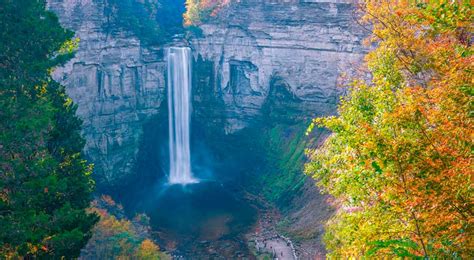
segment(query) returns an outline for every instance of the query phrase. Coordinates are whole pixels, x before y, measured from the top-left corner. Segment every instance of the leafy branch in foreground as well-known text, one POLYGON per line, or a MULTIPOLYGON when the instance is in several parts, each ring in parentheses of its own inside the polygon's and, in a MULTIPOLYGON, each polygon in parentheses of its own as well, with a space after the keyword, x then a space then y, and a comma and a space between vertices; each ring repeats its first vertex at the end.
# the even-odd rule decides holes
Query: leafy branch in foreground
POLYGON ((373 31, 370 41, 377 46, 366 57, 366 65, 372 76, 370 80, 361 79, 354 81, 347 96, 342 99, 338 110, 339 116, 315 119, 310 129, 317 126, 329 128, 333 133, 319 149, 307 151, 312 161, 306 165, 306 173, 314 177, 323 190, 337 198, 340 203, 340 209, 327 225, 326 242, 330 255, 338 257, 374 256, 379 257, 425 257, 472 258, 474 250, 473 231, 473 190, 472 186, 473 166, 473 90, 472 5, 467 1, 433 1, 421 4, 399 1, 368 1, 360 8, 364 13, 363 22, 369 24, 373 31))

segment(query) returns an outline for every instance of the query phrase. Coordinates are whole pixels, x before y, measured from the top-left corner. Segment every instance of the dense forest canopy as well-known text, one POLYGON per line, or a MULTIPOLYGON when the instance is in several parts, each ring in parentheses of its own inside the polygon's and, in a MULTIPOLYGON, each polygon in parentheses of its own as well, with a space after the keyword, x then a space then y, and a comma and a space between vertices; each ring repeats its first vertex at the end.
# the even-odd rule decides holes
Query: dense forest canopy
POLYGON ((474 250, 473 215, 473 158, 472 153, 473 129, 473 58, 472 35, 473 7, 469 1, 413 3, 384 1, 380 2, 369 1, 361 8, 364 24, 373 30, 369 40, 377 46, 366 56, 367 68, 372 76, 371 80, 357 79, 349 89, 349 94, 341 100, 337 116, 316 119, 311 127, 317 126, 329 128, 333 133, 321 148, 309 152, 312 162, 307 165, 306 172, 318 180, 321 188, 338 199, 341 208, 327 225, 326 242, 331 256, 338 258, 357 257, 472 258, 474 250))

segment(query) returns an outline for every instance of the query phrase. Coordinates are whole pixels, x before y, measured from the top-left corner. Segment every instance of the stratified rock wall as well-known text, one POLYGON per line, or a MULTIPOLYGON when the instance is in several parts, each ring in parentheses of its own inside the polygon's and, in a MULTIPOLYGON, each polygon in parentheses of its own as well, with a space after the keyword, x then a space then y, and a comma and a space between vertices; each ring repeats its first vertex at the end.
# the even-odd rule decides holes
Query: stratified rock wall
MULTIPOLYGON (((263 112, 264 105, 279 102, 277 98, 268 104, 268 97, 274 93, 289 93, 290 97, 280 98, 287 109, 270 118, 305 118, 334 113, 338 97, 342 90, 336 86, 342 71, 351 71, 353 64, 359 62, 364 51, 360 44, 365 35, 354 19, 354 7, 345 1, 297 0, 288 1, 266 0, 236 0, 200 26, 204 36, 191 38, 190 44, 194 51, 196 63, 206 64, 206 71, 211 75, 200 75, 200 81, 211 84, 195 93, 194 99, 202 102, 196 102, 195 112, 204 109, 208 112, 195 115, 214 115, 216 122, 224 122, 226 133, 233 133, 248 126, 263 113, 276 113, 270 109, 263 112)), ((113 184, 132 172, 139 148, 144 122, 158 113, 165 95, 165 77, 166 65, 163 59, 163 46, 150 46, 134 34, 137 28, 125 28, 117 22, 124 20, 115 10, 111 0, 48 0, 48 7, 57 14, 63 26, 75 31, 80 43, 75 58, 54 72, 55 78, 67 87, 67 92, 78 106, 78 114, 84 121, 83 132, 86 142, 85 153, 95 165, 96 178, 101 182, 113 184)))
POLYGON ((76 37, 81 38, 75 57, 63 67, 56 70, 54 74, 55 79, 65 85, 68 94, 78 106, 77 114, 83 121, 83 135, 86 140, 85 153, 95 165, 95 176, 100 182, 113 184, 131 172, 137 155, 144 121, 157 113, 164 97, 165 83, 164 73, 166 69, 162 49, 146 46, 132 33, 120 27, 114 22, 121 17, 115 17, 114 8, 105 0, 48 0, 48 7, 58 15, 62 25, 76 32, 76 37))
MULTIPOLYGON (((294 142, 280 143, 286 135, 294 137, 297 133, 291 132, 295 125, 304 127, 308 120, 318 116, 335 114, 339 97, 343 94, 342 83, 347 83, 347 78, 355 74, 367 50, 361 45, 368 32, 358 24, 353 1, 295 0, 234 0, 216 16, 199 26, 203 36, 192 38, 191 45, 194 50, 198 63, 206 64, 207 71, 214 74, 198 82, 198 89, 211 89, 222 102, 216 102, 219 106, 207 107, 207 113, 196 113, 205 120, 207 116, 218 122, 224 122, 226 133, 239 135, 242 129, 256 127, 255 146, 244 148, 249 153, 265 153, 264 149, 281 151, 290 154, 296 167, 285 167, 290 157, 272 153, 268 161, 275 160, 265 172, 265 166, 253 164, 246 169, 249 172, 255 171, 248 185, 252 185, 262 175, 264 180, 272 180, 265 183, 265 188, 257 187, 258 190, 270 190, 271 195, 284 193, 285 205, 278 200, 273 202, 285 210, 286 219, 281 228, 295 240, 297 255, 302 259, 324 259, 325 251, 322 239, 324 224, 333 212, 327 201, 327 197, 320 195, 311 178, 303 176, 302 168, 305 158, 294 159, 295 148, 284 146, 294 142), (285 130, 280 132, 264 148, 255 148, 268 129, 274 129, 276 125, 285 130), (300 173, 289 172, 289 168, 293 169, 301 167, 300 173), (292 183, 291 178, 303 182, 292 183)), ((316 130, 315 137, 316 145, 320 145, 329 133, 316 130)), ((238 150, 243 144, 238 142, 228 143, 220 145, 238 150)), ((242 165, 248 164, 243 158, 242 165)))
POLYGON ((350 72, 354 64, 360 61, 364 50, 360 44, 366 33, 355 23, 354 6, 346 1, 317 1, 313 0, 281 1, 242 0, 234 1, 220 12, 217 17, 211 17, 209 21, 200 26, 203 32, 203 37, 193 38, 192 43, 196 55, 213 62, 214 66, 216 84, 215 93, 221 96, 225 104, 226 130, 231 133, 244 128, 260 115, 262 106, 269 94, 271 83, 277 80, 284 83, 295 97, 300 100, 304 111, 309 111, 314 115, 330 114, 335 112, 336 104, 342 90, 336 87, 342 71, 350 72))

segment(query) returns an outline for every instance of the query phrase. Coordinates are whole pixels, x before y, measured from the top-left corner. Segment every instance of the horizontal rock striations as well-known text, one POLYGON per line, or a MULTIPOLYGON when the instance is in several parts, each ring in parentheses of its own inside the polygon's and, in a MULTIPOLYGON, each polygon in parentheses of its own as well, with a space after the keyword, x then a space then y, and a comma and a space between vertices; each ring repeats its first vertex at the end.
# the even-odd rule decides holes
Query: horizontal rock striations
POLYGON ((287 86, 289 92, 301 101, 301 107, 306 111, 311 111, 312 115, 332 114, 342 90, 336 87, 342 71, 350 71, 354 64, 360 61, 365 49, 360 44, 367 33, 355 22, 354 6, 346 1, 273 1, 242 0, 233 2, 201 26, 203 37, 192 38, 192 46, 195 50, 195 54, 205 60, 213 62, 216 85, 214 91, 221 96, 225 104, 226 130, 231 133, 244 128, 261 113, 261 109, 271 91, 272 81, 287 86))
POLYGON ((83 121, 83 135, 86 140, 85 153, 95 165, 96 178, 101 182, 112 184, 132 171, 137 154, 142 131, 142 125, 145 120, 158 113, 165 93, 165 79, 164 74, 166 67, 164 62, 162 49, 148 46, 142 43, 131 31, 125 29, 117 24, 118 19, 113 6, 105 0, 48 0, 48 7, 58 15, 62 25, 76 32, 76 36, 81 40, 74 58, 63 67, 57 69, 54 73, 55 79, 65 85, 68 94, 78 106, 77 114, 83 121))

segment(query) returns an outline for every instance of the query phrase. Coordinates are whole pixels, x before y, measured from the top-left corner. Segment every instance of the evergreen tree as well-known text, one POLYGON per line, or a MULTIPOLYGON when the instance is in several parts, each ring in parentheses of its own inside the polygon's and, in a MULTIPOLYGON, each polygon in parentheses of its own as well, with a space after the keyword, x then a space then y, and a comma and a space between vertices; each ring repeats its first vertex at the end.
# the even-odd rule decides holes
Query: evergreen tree
POLYGON ((58 257, 77 257, 91 235, 91 230, 98 219, 97 215, 88 213, 84 210, 90 205, 93 182, 91 178, 92 167, 80 156, 84 141, 79 134, 81 122, 75 115, 76 107, 66 95, 63 87, 52 80, 50 75, 52 68, 63 63, 69 59, 75 42, 71 40, 73 33, 61 27, 56 16, 45 9, 45 0, 0 0, 0 243, 0 256, 8 258, 21 256, 58 257))

